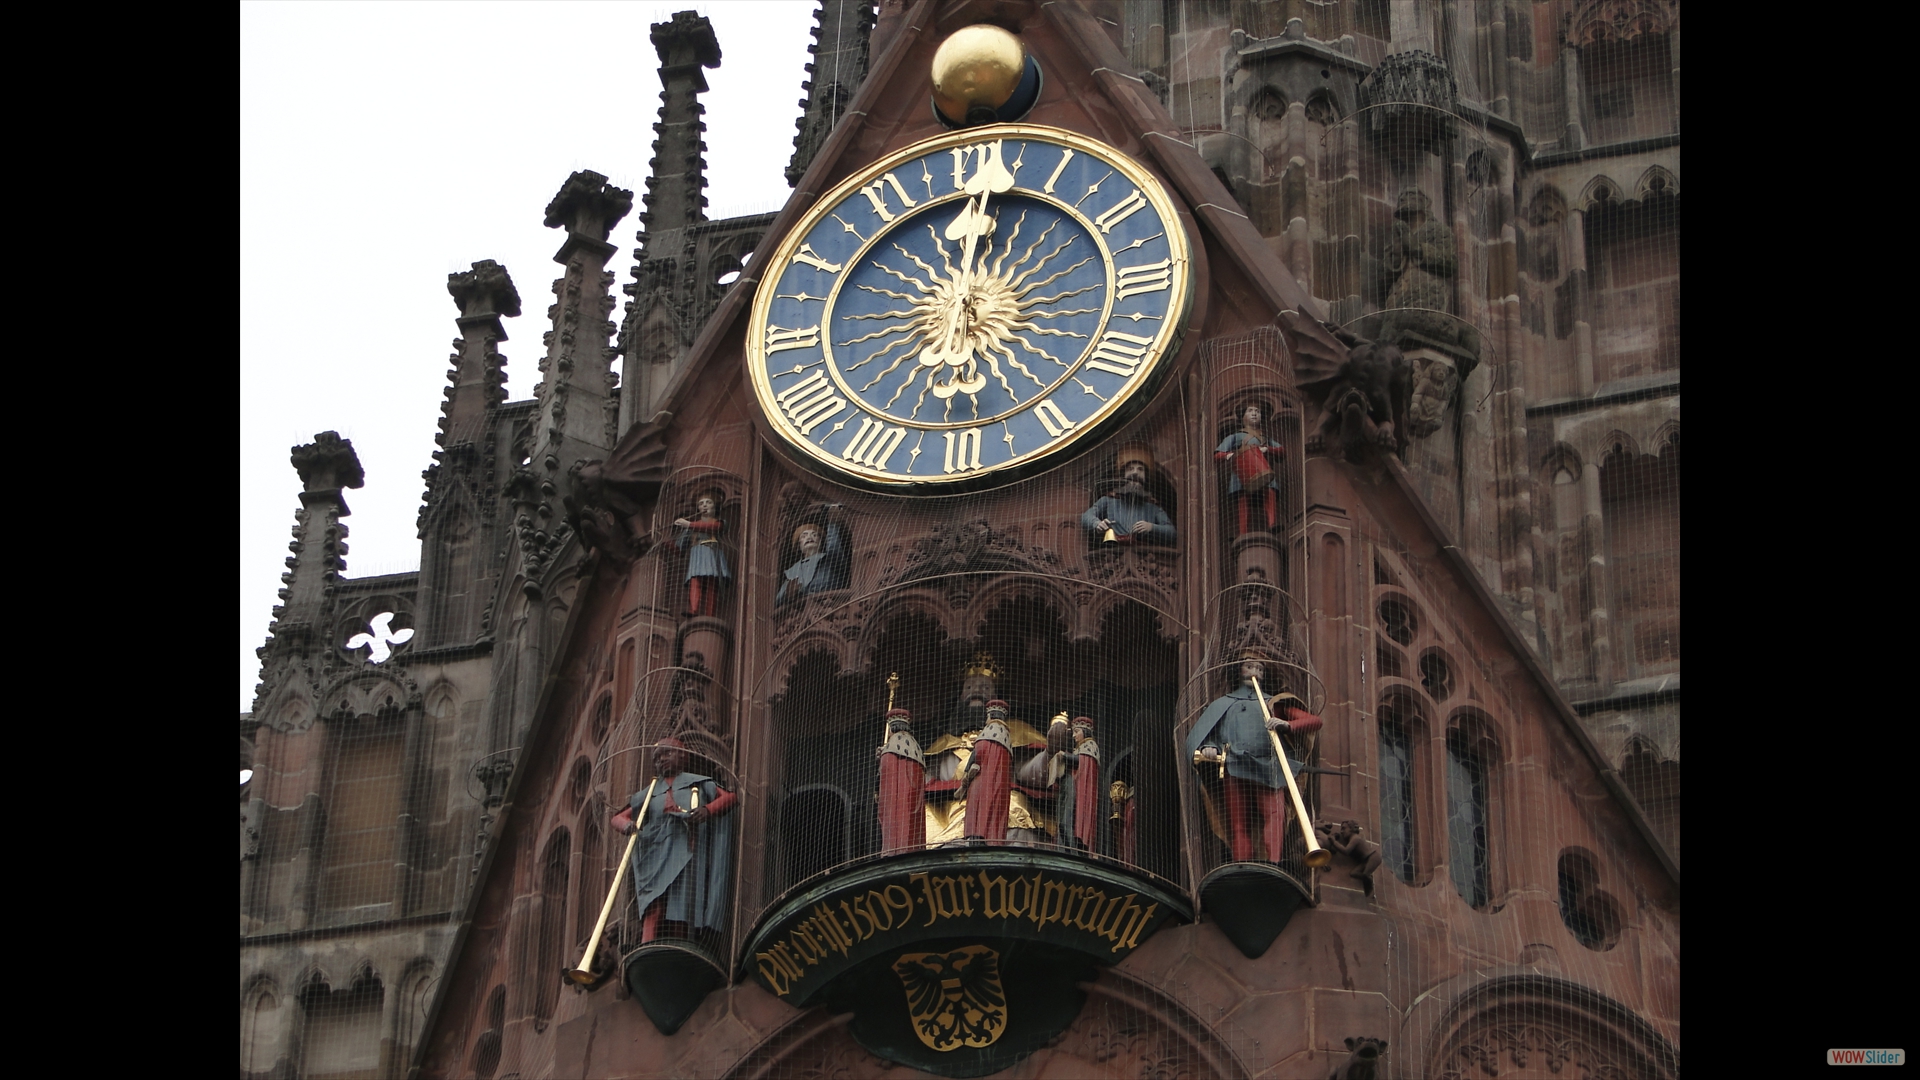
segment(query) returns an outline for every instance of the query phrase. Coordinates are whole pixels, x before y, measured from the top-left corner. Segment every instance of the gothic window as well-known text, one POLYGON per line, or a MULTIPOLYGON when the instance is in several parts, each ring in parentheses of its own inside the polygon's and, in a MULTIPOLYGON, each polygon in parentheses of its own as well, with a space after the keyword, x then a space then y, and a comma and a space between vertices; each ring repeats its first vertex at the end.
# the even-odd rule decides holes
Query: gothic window
POLYGON ((1667 34, 1644 35, 1633 40, 1590 44, 1581 51, 1580 62, 1586 95, 1586 113, 1591 126, 1587 133, 1590 144, 1604 145, 1673 131, 1672 59, 1667 34))
POLYGON ((337 713, 331 725, 333 745, 319 904, 320 908, 338 910, 393 902, 395 891, 395 856, 394 833, 403 804, 401 727, 396 718, 367 716, 356 719, 337 713))
POLYGON ((577 812, 584 803, 591 789, 592 773, 591 763, 584 757, 577 758, 572 769, 568 789, 568 809, 577 812))
POLYGON ((1495 759, 1493 744, 1474 718, 1459 718, 1449 728, 1446 741, 1447 757, 1446 791, 1449 871, 1456 891, 1474 908, 1485 908, 1492 899, 1491 862, 1493 798, 1491 789, 1495 759))
POLYGON ((470 1062, 476 1080, 493 1080, 500 1062, 505 1009, 505 986, 499 985, 494 988, 487 999, 485 1016, 488 1026, 474 1041, 470 1062))
POLYGON ((243 1006, 242 1025, 242 1072, 263 1077, 272 1071, 284 1051, 285 1022, 281 1016, 279 996, 270 983, 263 980, 256 984, 243 1006))
POLYGON ((1419 885, 1421 877, 1418 858, 1418 801, 1421 748, 1425 740, 1425 725, 1416 704, 1404 696, 1396 695, 1383 702, 1379 717, 1381 788, 1381 836, 1383 859, 1400 881, 1419 885))
POLYGON ((306 1016, 302 1045, 302 1080, 356 1080, 377 1075, 380 1064, 382 1006, 384 1001, 384 986, 370 968, 363 968, 349 987, 335 992, 324 982, 310 984, 302 998, 306 1016))
POLYGON ((605 898, 604 894, 611 885, 611 871, 602 848, 602 820, 606 815, 605 804, 596 796, 587 801, 581 821, 580 873, 576 889, 575 942, 583 945, 592 932, 605 898))
POLYGON ((1585 216, 1594 343, 1593 365, 1596 384, 1679 369, 1680 363, 1680 200, 1676 190, 1664 184, 1640 199, 1624 198, 1614 186, 1597 193, 1585 216))
POLYGON ((1452 695, 1454 684, 1453 669, 1444 653, 1436 649, 1426 651, 1421 657, 1418 665, 1419 681, 1431 699, 1437 702, 1444 702, 1452 695))
POLYGON ((593 744, 597 746, 604 741, 611 725, 612 715, 612 696, 604 695, 595 705, 590 727, 590 737, 593 744))
POLYGON ((537 1027, 543 1030, 553 1014, 560 986, 557 973, 567 961, 566 900, 571 851, 570 836, 565 828, 555 831, 548 843, 542 862, 542 884, 538 948, 539 963, 534 1006, 534 1019, 537 1027))
POLYGON ((1400 645, 1410 644, 1418 627, 1418 621, 1412 605, 1404 598, 1388 596, 1380 599, 1377 610, 1382 632, 1400 645))
POLYGON ((1624 442, 1604 459, 1599 477, 1612 597, 1609 604, 1615 642, 1616 664, 1625 663, 1621 678, 1635 678, 1678 671, 1680 659, 1680 453, 1677 429, 1657 456, 1640 454, 1624 442))

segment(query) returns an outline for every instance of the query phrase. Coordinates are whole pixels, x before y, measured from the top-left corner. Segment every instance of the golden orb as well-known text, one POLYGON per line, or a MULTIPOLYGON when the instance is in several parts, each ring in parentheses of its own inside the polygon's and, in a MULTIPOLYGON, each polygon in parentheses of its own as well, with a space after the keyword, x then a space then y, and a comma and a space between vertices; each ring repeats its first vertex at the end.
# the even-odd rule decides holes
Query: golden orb
POLYGON ((1026 54, 1019 37, 997 26, 979 23, 954 32, 938 47, 932 64, 933 94, 935 105, 944 116, 955 123, 968 123, 971 109, 996 110, 1007 103, 1018 88, 1025 70, 1026 54))

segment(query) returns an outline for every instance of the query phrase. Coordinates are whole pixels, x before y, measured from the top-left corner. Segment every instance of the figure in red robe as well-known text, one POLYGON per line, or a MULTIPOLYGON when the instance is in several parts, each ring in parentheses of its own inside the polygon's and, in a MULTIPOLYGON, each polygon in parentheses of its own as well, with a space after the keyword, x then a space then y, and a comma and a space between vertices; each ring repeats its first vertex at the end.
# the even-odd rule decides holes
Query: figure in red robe
POLYGON ((918 850, 926 845, 924 776, 925 764, 920 744, 911 732, 912 716, 905 708, 893 708, 886 713, 887 737, 876 753, 879 760, 878 813, 883 851, 918 850))
POLYGON ((972 753, 958 796, 966 800, 964 837, 970 841, 981 840, 1003 844, 1007 838, 1013 777, 1011 733, 1008 723, 1011 708, 1006 701, 995 698, 987 703, 986 722, 972 747, 972 753))
POLYGON ((1099 748, 1093 736, 1094 721, 1090 717, 1080 716, 1072 719, 1070 727, 1071 748, 1054 754, 1049 768, 1050 784, 1056 795, 1057 841, 1063 848, 1087 853, 1099 853, 1099 828, 1102 818, 1100 802, 1103 795, 1099 783, 1099 748))

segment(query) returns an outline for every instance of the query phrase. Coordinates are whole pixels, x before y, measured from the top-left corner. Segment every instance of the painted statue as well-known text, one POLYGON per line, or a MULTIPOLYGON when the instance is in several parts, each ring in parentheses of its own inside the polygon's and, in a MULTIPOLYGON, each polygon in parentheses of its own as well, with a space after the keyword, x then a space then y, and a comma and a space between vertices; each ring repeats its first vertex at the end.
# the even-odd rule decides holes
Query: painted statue
POLYGON ((714 615, 718 613, 719 598, 723 583, 732 579, 731 570, 719 539, 724 524, 717 514, 725 496, 717 488, 700 493, 692 517, 677 517, 673 523, 677 529, 676 546, 687 555, 686 583, 688 591, 688 615, 714 615))
POLYGON ((632 858, 633 888, 641 918, 641 944, 664 938, 714 939, 726 927, 733 856, 732 830, 724 819, 737 806, 738 796, 711 777, 687 772, 688 753, 678 739, 661 739, 653 752, 657 779, 651 786, 651 802, 646 787, 630 796, 629 806, 611 820, 617 834, 631 835, 636 817, 645 806, 632 858))
POLYGON ((1280 487, 1277 467, 1284 459, 1284 447, 1267 436, 1264 424, 1268 412, 1262 404, 1255 402, 1246 405, 1241 413, 1242 429, 1231 433, 1216 447, 1215 460, 1225 464, 1228 481, 1228 498, 1237 510, 1238 536, 1246 535, 1264 519, 1264 529, 1271 531, 1277 526, 1280 487))
MULTIPOLYGON (((1204 776, 1221 771, 1230 846, 1234 861, 1255 861, 1254 831, 1261 833, 1260 853, 1265 861, 1280 863, 1290 814, 1286 782, 1269 731, 1281 737, 1283 746, 1321 729, 1321 719, 1305 711, 1303 702, 1287 691, 1272 695, 1267 703, 1273 719, 1264 718, 1254 681, 1265 677, 1267 667, 1264 654, 1250 650, 1242 654, 1236 686, 1207 706, 1188 735, 1186 749, 1204 776)), ((1304 761, 1296 759, 1298 748, 1288 744, 1288 759, 1297 775, 1304 769, 1304 761)))
MULTIPOLYGON (((1094 720, 1085 716, 1074 717, 1069 724, 1062 713, 1052 726, 1067 729, 1067 748, 1052 753, 1049 768, 1049 785, 1054 792, 1057 832, 1056 841, 1060 846, 1081 852, 1099 853, 1100 823, 1103 817, 1101 801, 1110 794, 1100 786, 1100 766, 1099 747, 1094 738, 1094 720)), ((1054 731, 1049 731, 1049 746, 1054 746, 1054 731)))
POLYGON ((924 787, 925 759, 919 743, 913 734, 911 713, 903 708, 891 708, 886 712, 886 740, 876 750, 879 771, 877 806, 882 850, 887 852, 923 848, 926 844, 925 791, 924 787))
POLYGON ((1012 707, 996 696, 996 668, 983 653, 964 672, 960 696, 949 712, 939 734, 925 747, 926 777, 926 842, 929 847, 955 841, 1038 843, 1046 839, 1046 827, 1033 808, 1032 796, 1044 788, 1044 735, 1012 717, 1012 707), (1015 756, 1021 759, 1017 786, 1015 756))
POLYGON ((844 527, 834 521, 823 525, 809 522, 798 526, 791 535, 799 553, 799 559, 784 570, 782 582, 775 598, 777 604, 790 604, 817 592, 847 588, 849 578, 844 527))
POLYGON ((1100 498, 1081 515, 1082 524, 1095 539, 1104 543, 1121 544, 1141 543, 1171 545, 1176 540, 1176 529, 1170 517, 1148 490, 1147 483, 1154 464, 1151 452, 1147 447, 1135 445, 1122 448, 1116 462, 1122 477, 1120 485, 1100 498))

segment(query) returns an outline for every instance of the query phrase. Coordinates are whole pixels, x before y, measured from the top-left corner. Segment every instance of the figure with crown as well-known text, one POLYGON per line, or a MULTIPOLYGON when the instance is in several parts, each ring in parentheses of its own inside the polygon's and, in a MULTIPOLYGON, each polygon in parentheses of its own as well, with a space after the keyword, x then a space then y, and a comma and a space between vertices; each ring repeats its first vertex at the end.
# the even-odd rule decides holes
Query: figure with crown
POLYGON ((961 691, 939 734, 925 747, 926 789, 926 844, 930 847, 961 840, 971 843, 1042 842, 1048 837, 1044 823, 1034 812, 1031 792, 1045 788, 1046 736, 1013 717, 1013 707, 997 696, 998 670, 984 651, 963 671, 961 691))

